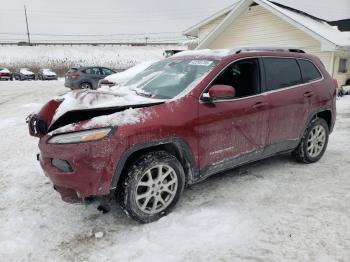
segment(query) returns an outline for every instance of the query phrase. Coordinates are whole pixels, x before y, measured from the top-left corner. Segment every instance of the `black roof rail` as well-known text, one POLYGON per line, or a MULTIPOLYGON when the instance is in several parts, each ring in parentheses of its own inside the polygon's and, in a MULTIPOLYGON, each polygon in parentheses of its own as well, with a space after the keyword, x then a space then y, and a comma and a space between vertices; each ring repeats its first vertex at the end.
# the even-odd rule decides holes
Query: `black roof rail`
POLYGON ((237 54, 243 52, 261 51, 274 51, 279 52, 277 51, 284 52, 290 52, 301 53, 305 53, 305 51, 301 49, 297 48, 279 47, 247 47, 245 48, 239 48, 235 53, 237 54))

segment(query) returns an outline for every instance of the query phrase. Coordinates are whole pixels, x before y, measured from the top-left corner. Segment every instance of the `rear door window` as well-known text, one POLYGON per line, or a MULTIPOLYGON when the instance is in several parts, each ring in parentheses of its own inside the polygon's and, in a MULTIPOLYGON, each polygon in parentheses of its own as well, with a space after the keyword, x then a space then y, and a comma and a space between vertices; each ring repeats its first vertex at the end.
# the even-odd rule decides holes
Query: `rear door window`
POLYGON ((298 62, 299 62, 303 78, 303 81, 306 83, 314 81, 322 78, 322 76, 319 71, 314 64, 310 61, 302 59, 299 59, 298 62))
POLYGON ((273 57, 269 58, 263 58, 264 68, 265 66, 266 82, 266 87, 267 91, 276 90, 283 88, 294 86, 302 83, 302 78, 299 66, 296 60, 292 58, 276 58, 273 57))

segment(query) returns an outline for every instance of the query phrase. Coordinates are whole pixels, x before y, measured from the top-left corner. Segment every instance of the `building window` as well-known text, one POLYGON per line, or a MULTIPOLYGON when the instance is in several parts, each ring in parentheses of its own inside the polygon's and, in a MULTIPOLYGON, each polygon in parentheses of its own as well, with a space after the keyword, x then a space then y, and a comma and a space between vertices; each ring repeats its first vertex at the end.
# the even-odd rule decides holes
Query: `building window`
POLYGON ((339 65, 338 70, 339 73, 346 73, 348 70, 349 65, 348 60, 348 59, 341 58, 339 61, 339 65))

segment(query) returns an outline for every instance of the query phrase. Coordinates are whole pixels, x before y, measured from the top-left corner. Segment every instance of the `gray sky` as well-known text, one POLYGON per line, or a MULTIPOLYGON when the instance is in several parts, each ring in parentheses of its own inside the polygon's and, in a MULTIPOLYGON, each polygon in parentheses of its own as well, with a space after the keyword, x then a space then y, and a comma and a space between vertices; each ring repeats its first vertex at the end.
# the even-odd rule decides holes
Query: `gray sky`
POLYGON ((159 39, 166 40, 179 38, 183 30, 221 9, 235 2, 237 0, 179 0, 175 1, 163 0, 147 0, 143 1, 137 0, 73 0, 12 0, 6 2, 6 5, 2 4, 0 11, 0 40, 26 40, 25 35, 26 29, 24 16, 23 5, 26 4, 28 15, 30 31, 33 35, 31 39, 38 40, 56 39, 65 40, 97 39, 102 40, 138 40, 143 39, 146 35, 155 40, 159 39), (86 35, 102 35, 97 37, 85 36, 86 35), (54 34, 50 36, 37 34, 54 34), (55 35, 67 35, 65 36, 53 36, 55 35))
MULTIPOLYGON (((94 40, 98 42, 121 41, 144 41, 145 37, 150 37, 150 41, 156 41, 179 40, 182 36, 181 32, 212 14, 238 1, 238 0, 179 0, 173 1, 165 0, 37 0, 1 0, 0 19, 0 41, 9 40, 26 40, 25 34, 26 30, 23 7, 26 3, 28 14, 30 30, 33 40, 40 41, 51 40, 88 41, 94 40)), ((272 0, 290 6, 326 20, 336 20, 350 18, 350 0, 272 0)))

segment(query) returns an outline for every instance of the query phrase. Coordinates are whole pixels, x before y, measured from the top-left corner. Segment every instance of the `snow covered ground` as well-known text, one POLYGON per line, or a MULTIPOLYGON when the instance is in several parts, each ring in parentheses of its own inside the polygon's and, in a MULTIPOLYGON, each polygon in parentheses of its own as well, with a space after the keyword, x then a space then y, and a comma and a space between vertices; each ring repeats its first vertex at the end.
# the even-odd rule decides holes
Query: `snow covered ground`
POLYGON ((0 82, 0 261, 209 261, 350 261, 350 121, 350 96, 338 99, 338 116, 335 132, 331 135, 328 148, 323 158, 317 163, 308 165, 295 163, 288 155, 279 156, 215 176, 186 190, 178 206, 171 214, 152 224, 141 225, 126 217, 117 206, 105 215, 98 212, 95 205, 85 206, 67 204, 63 202, 41 170, 35 158, 38 140, 29 136, 24 118, 52 96, 66 92, 62 81, 42 82, 15 82, 0 82))

